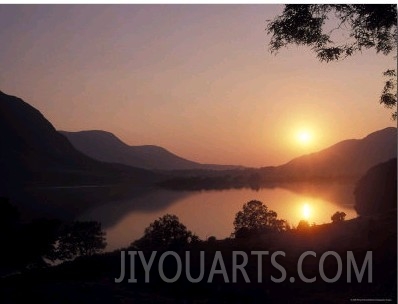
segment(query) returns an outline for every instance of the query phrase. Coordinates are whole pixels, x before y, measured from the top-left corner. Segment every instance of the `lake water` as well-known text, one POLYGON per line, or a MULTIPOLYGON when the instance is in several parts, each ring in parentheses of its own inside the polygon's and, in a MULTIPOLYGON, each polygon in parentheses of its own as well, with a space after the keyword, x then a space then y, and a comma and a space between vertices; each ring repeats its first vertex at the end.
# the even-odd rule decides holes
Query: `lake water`
POLYGON ((330 184, 289 184, 282 187, 264 188, 257 191, 249 189, 235 189, 219 191, 174 191, 155 189, 129 199, 116 200, 91 209, 80 216, 79 220, 99 220, 107 234, 107 251, 128 246, 133 241, 141 237, 145 229, 151 222, 168 213, 177 215, 183 224, 202 239, 214 236, 218 239, 229 237, 233 231, 233 223, 235 215, 242 208, 243 204, 253 199, 262 201, 271 209, 277 212, 279 218, 286 219, 290 225, 296 226, 300 220, 305 219, 312 223, 321 224, 331 222, 331 215, 337 211, 342 211, 347 214, 346 219, 357 217, 354 207, 353 184, 344 184, 340 183, 330 184))

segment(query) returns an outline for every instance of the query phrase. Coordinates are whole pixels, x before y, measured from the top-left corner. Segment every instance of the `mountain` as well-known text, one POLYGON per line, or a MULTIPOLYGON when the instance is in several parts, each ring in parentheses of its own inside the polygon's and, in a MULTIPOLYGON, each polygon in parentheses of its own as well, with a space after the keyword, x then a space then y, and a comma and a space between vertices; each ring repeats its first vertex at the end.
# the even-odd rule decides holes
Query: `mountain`
POLYGON ((366 173, 358 182, 354 193, 356 202, 355 208, 359 215, 373 215, 392 211, 393 214, 396 214, 397 202, 397 158, 396 158, 372 167, 366 173))
POLYGON ((292 190, 292 182, 302 182, 343 181, 357 181, 372 167, 378 164, 397 157, 397 128, 390 127, 370 134, 362 139, 349 139, 338 143, 321 151, 296 158, 281 166, 265 167, 257 169, 251 168, 240 170, 232 170, 217 172, 211 175, 205 172, 201 173, 195 172, 189 175, 181 175, 164 181, 160 184, 166 188, 200 190, 209 189, 223 189, 249 187, 253 189, 258 189, 262 187, 270 187, 281 186, 292 190))
POLYGON ((0 91, 0 140, 2 144, 0 151, 0 172, 1 190, 23 184, 58 185, 94 184, 113 183, 128 181, 139 183, 149 181, 155 177, 154 173, 142 169, 132 168, 118 164, 108 164, 94 160, 76 150, 64 136, 57 132, 48 120, 36 109, 21 99, 4 93, 0 91))
POLYGON ((176 155, 161 147, 152 145, 134 146, 130 146, 126 144, 113 134, 109 132, 97 130, 92 130, 88 131, 72 132, 59 131, 62 135, 66 136, 76 149, 93 158, 101 161, 118 163, 140 168, 155 170, 222 170, 235 169, 240 168, 237 166, 202 164, 185 159, 176 155))
POLYGON ((319 178, 323 179, 347 177, 348 178, 358 178, 365 174, 367 170, 375 165, 397 157, 397 128, 390 127, 372 133, 361 139, 351 139, 342 141, 321 151, 296 158, 281 166, 270 168, 261 168, 262 173, 266 175, 275 175, 285 179, 314 179, 319 178))

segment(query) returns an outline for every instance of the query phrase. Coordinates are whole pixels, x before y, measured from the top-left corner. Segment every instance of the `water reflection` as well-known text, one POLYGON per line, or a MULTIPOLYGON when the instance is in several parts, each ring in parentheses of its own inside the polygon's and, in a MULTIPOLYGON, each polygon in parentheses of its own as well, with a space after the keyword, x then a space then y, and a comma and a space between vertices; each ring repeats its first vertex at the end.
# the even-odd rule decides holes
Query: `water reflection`
POLYGON ((80 216, 80 219, 101 221, 107 233, 108 246, 107 250, 111 250, 129 245, 133 241, 142 236, 145 228, 154 220, 167 213, 176 214, 185 225, 202 239, 212 236, 219 238, 229 237, 233 229, 233 223, 235 215, 247 201, 254 199, 262 201, 271 209, 277 212, 279 217, 287 220, 291 225, 296 226, 300 220, 305 219, 312 223, 320 224, 331 222, 331 215, 338 211, 347 213, 346 220, 357 216, 353 208, 353 185, 347 184, 310 185, 306 184, 289 184, 286 188, 265 188, 257 191, 249 189, 234 189, 221 191, 179 192, 164 190, 153 190, 139 196, 111 202, 91 210, 80 216))

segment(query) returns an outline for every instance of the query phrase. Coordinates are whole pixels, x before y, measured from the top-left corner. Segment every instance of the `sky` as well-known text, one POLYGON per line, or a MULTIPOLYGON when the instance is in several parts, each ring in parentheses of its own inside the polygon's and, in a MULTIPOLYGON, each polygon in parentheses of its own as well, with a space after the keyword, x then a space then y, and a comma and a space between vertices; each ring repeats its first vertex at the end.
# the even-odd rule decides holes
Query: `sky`
POLYGON ((308 48, 292 46, 274 55, 268 51, 269 36, 265 32, 266 22, 282 12, 283 5, 143 5, 132 4, 128 5, 0 5, 0 90, 8 94, 18 96, 39 110, 59 130, 73 131, 88 130, 105 130, 113 133, 129 145, 153 144, 161 146, 182 157, 203 163, 232 164, 257 167, 282 164, 299 155, 315 152, 345 139, 363 137, 370 133, 397 124, 391 119, 390 110, 383 108, 378 101, 383 85, 382 71, 396 66, 396 58, 379 54, 372 50, 361 53, 340 62, 320 63, 308 48), (310 140, 306 143, 297 139, 299 132, 306 132, 310 140))

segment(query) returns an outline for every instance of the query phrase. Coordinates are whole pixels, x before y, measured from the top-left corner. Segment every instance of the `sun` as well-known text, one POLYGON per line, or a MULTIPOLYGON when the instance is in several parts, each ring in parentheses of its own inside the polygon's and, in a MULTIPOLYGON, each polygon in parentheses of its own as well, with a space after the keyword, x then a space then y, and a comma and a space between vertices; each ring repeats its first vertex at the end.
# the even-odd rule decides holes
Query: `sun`
POLYGON ((311 214, 311 206, 310 208, 309 204, 305 203, 302 208, 302 214, 305 219, 308 220, 311 214))
POLYGON ((310 132, 305 130, 301 131, 300 130, 297 134, 297 138, 298 142, 304 145, 306 145, 310 143, 312 139, 312 136, 310 132))

